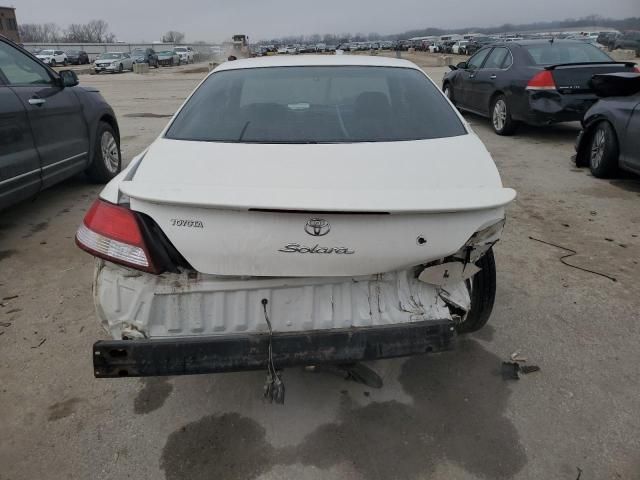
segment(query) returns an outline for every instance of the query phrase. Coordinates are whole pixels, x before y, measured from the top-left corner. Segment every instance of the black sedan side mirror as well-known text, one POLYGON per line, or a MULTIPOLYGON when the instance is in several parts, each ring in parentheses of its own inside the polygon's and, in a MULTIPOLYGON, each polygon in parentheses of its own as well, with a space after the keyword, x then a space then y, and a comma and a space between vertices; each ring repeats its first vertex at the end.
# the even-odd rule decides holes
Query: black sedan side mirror
POLYGON ((60 70, 59 73, 62 87, 71 87, 75 86, 79 84, 79 80, 77 74, 72 70, 60 70))
POLYGON ((461 62, 456 65, 457 70, 458 69, 467 69, 468 65, 467 66, 467 62, 461 62))

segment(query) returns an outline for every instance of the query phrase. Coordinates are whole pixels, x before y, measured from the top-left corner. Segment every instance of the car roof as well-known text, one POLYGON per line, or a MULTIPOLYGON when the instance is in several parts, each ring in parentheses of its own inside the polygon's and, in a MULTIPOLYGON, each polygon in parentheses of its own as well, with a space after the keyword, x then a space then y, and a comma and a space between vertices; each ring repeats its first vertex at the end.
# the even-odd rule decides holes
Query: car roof
MULTIPOLYGON (((492 45, 516 45, 520 46, 541 45, 550 44, 552 39, 530 39, 528 40, 519 40, 507 42, 505 41, 498 41, 491 44, 492 45)), ((553 44, 584 44, 587 43, 581 40, 565 39, 557 39, 553 38, 553 44)))
POLYGON ((304 66, 367 66, 390 67, 420 69, 415 64, 407 60, 378 56, 342 55, 304 55, 300 56, 271 56, 230 61, 224 62, 213 71, 254 68, 275 67, 304 66))

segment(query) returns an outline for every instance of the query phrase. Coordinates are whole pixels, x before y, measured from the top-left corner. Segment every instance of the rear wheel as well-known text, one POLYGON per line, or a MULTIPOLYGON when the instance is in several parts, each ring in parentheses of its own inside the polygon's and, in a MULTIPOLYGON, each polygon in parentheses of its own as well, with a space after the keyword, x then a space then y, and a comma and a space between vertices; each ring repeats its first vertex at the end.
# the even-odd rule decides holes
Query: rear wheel
POLYGON ((491 105, 491 116, 492 124, 496 134, 505 136, 512 135, 515 131, 518 125, 518 123, 511 118, 511 111, 507 100, 504 95, 497 95, 494 99, 491 105))
POLYGON ((124 69, 123 68, 123 64, 119 64, 118 71, 120 73, 122 73, 124 69))
POLYGON ((494 254, 491 248, 487 252, 476 264, 481 270, 467 282, 470 291, 471 301, 471 306, 469 311, 463 321, 456 326, 457 333, 467 333, 474 332, 482 328, 487 322, 492 312, 495 299, 496 285, 496 271, 494 254))
POLYGON ((50 61, 50 65, 51 67, 55 67, 56 66, 56 62, 55 59, 52 58, 50 61))
POLYGON ((119 141, 117 135, 111 126, 105 122, 100 122, 99 124, 94 147, 94 156, 92 164, 86 171, 87 174, 92 181, 100 183, 105 183, 109 181, 119 173, 121 169, 121 158, 119 141))
POLYGON ((589 154, 589 165, 591 172, 595 177, 602 178, 607 178, 613 175, 617 171, 619 151, 617 139, 614 130, 608 122, 603 121, 596 126, 592 133, 589 154))

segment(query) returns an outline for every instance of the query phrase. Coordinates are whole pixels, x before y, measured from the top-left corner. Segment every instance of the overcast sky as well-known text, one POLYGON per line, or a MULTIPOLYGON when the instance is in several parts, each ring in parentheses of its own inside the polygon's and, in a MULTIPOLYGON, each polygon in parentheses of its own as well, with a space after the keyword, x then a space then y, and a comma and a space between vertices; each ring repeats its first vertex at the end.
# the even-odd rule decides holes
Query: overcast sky
POLYGON ((321 33, 378 33, 387 34, 425 27, 458 28, 469 26, 491 26, 506 23, 523 23, 574 18, 595 14, 616 18, 640 16, 640 0, 376 0, 115 0, 0 0, 0 4, 15 5, 18 22, 25 23, 55 22, 63 28, 70 23, 81 23, 94 19, 105 19, 119 40, 135 42, 159 40, 166 30, 177 30, 185 33, 187 41, 205 40, 218 42, 229 39, 233 33, 245 33, 253 40, 291 35, 321 33))

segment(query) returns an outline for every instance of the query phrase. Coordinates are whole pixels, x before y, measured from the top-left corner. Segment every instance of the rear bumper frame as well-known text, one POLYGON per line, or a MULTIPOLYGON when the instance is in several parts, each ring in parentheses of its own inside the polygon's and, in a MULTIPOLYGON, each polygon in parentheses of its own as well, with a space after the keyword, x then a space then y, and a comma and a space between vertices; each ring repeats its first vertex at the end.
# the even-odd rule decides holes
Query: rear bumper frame
MULTIPOLYGON (((257 334, 129 340, 108 340, 96 342, 93 346, 94 374, 96 378, 109 378, 200 374, 267 369, 269 334, 257 334)), ((272 341, 274 362, 277 368, 332 363, 336 364, 406 356, 454 349, 455 329, 452 320, 431 320, 407 324, 287 333, 274 333, 272 341)))

